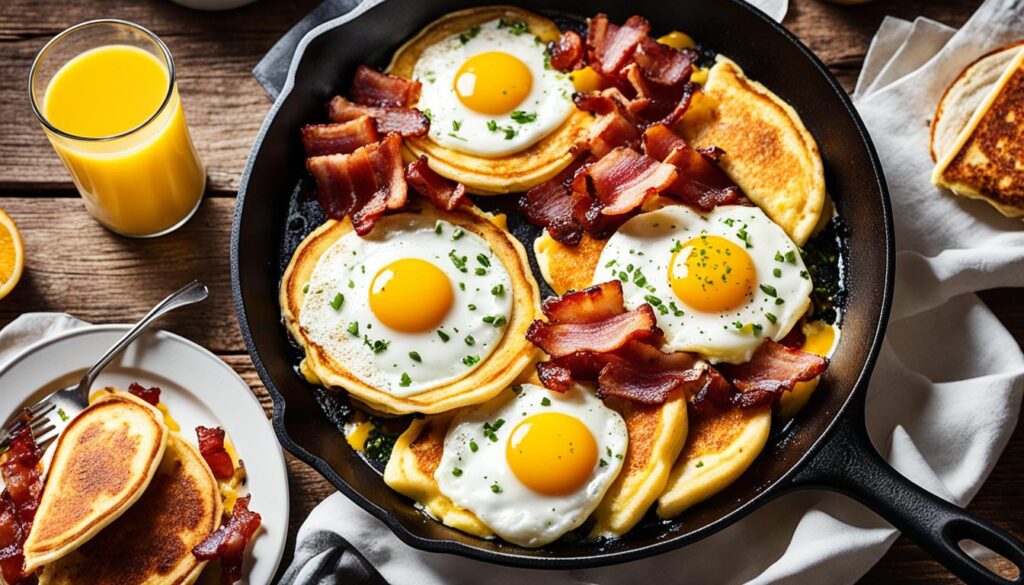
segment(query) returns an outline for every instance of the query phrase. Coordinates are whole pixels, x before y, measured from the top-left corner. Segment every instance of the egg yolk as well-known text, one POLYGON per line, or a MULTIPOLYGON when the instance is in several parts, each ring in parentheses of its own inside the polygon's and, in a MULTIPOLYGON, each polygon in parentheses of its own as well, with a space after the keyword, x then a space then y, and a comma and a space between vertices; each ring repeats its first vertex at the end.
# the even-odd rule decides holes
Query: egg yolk
POLYGON ((806 352, 825 357, 829 355, 835 342, 836 332, 834 327, 824 322, 818 321, 812 323, 808 323, 802 328, 805 335, 805 341, 802 348, 806 352))
POLYGON ((530 489, 538 493, 551 496, 564 495, 577 491, 587 483, 597 463, 598 450, 596 440, 587 426, 577 418, 557 411, 533 415, 521 421, 512 432, 506 446, 506 459, 515 476, 530 489))
POLYGON ((454 295, 450 280, 443 271, 430 262, 416 258, 406 258, 391 263, 383 268, 375 275, 370 287, 369 304, 374 315, 386 326, 397 331, 413 333, 427 331, 438 326, 452 307, 454 295))
POLYGON ((573 72, 570 76, 573 82, 574 88, 577 92, 590 92, 599 90, 602 82, 600 75, 590 66, 586 66, 573 72))
POLYGON ((696 44, 692 38, 687 34, 680 31, 673 31, 657 39, 657 42, 677 49, 696 48, 696 44))
POLYGON ((757 282, 756 269, 752 259, 744 248, 725 238, 713 235, 701 235, 685 243, 673 253, 670 261, 668 278, 673 291, 678 298, 693 309, 704 312, 724 312, 743 306, 752 295, 757 282), (685 258, 680 258, 680 254, 686 254, 685 258))
POLYGON ((475 55, 466 60, 455 75, 453 88, 462 104, 477 112, 488 115, 502 115, 510 112, 522 103, 530 92, 532 85, 532 75, 528 67, 519 59, 507 53, 496 51, 490 51, 475 55))

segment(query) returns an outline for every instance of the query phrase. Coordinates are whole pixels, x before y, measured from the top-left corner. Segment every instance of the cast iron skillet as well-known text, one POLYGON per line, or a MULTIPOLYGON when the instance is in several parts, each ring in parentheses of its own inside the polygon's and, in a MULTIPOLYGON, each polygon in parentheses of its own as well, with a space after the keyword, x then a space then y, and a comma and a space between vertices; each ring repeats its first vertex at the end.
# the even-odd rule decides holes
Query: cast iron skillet
MULTIPOLYGON (((296 373, 297 355, 281 322, 277 291, 284 266, 299 241, 323 219, 315 203, 309 200, 298 130, 305 123, 322 120, 325 100, 346 88, 358 64, 385 65, 396 48, 427 23, 453 10, 490 3, 485 0, 390 0, 316 28, 299 45, 288 82, 268 115, 254 146, 239 191, 232 236, 232 279, 241 329, 255 366, 274 401, 273 424, 283 446, 322 474, 353 501, 386 523, 404 542, 423 550, 452 553, 500 564, 553 569, 592 567, 628 561, 681 547, 724 528, 780 494, 803 488, 823 488, 843 492, 867 505, 912 538, 958 576, 970 582, 1008 583, 965 554, 957 544, 964 539, 976 540, 1024 568, 1024 545, 1003 531, 926 492, 896 472, 875 452, 864 427, 864 400, 866 387, 885 329, 891 299, 894 262, 893 230, 888 195, 876 153, 846 94, 818 59, 786 30, 739 0, 709 3, 699 0, 590 0, 516 0, 519 6, 556 16, 577 18, 605 11, 617 23, 635 13, 649 18, 658 33, 682 29, 712 50, 721 51, 795 107, 818 142, 825 162, 828 187, 846 227, 845 276, 847 295, 842 339, 820 389, 788 429, 776 435, 748 471, 724 492, 669 522, 646 521, 623 538, 604 544, 559 542, 536 551, 468 536, 424 517, 408 500, 386 487, 380 474, 347 447, 336 426, 346 407, 343 400, 307 385, 296 373)), ((517 221, 512 232, 529 244, 537 231, 517 221)))

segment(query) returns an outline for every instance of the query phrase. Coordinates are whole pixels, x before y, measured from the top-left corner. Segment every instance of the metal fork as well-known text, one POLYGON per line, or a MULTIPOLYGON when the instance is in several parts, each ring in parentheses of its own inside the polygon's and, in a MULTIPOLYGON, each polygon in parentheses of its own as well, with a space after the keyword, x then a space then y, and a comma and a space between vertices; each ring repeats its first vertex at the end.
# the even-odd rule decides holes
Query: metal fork
POLYGON ((208 296, 208 288, 198 281, 192 281, 160 302, 110 348, 85 374, 77 385, 56 391, 34 405, 26 408, 9 418, 0 432, 0 452, 5 451, 15 435, 28 425, 37 443, 42 447, 57 437, 73 418, 88 406, 88 397, 92 384, 101 371, 156 320, 170 311, 205 300, 208 296))

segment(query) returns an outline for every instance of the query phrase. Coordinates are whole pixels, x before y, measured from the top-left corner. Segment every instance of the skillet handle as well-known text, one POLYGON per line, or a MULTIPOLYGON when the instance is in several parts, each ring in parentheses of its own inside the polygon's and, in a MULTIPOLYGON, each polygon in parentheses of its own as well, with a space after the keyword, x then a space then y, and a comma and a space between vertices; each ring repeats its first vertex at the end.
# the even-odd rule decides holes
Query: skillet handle
POLYGON ((1024 543, 1006 531, 934 495, 907 479, 892 467, 880 456, 871 443, 866 430, 862 409, 855 406, 836 421, 837 427, 818 451, 806 463, 792 480, 795 488, 823 488, 840 492, 855 499, 877 513, 909 537, 964 582, 1003 585, 1024 583, 1024 543), (958 544, 965 539, 976 541, 1012 562, 1018 569, 1018 576, 1011 581, 993 572, 964 552, 958 544))

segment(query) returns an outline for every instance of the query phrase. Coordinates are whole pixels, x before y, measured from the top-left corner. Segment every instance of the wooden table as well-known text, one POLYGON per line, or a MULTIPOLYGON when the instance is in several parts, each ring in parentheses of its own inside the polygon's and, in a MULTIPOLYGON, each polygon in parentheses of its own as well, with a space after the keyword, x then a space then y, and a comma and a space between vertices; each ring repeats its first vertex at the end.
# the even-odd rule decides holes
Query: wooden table
MULTIPOLYGON (((211 298, 200 307, 169 316, 162 325, 201 344, 220 355, 250 384, 269 412, 270 400, 253 368, 241 338, 231 297, 228 255, 234 197, 250 146, 271 103, 249 72, 270 46, 318 2, 314 0, 264 0, 242 9, 221 13, 202 13, 182 8, 165 0, 106 0, 100 3, 83 0, 4 0, 0 21, 0 203, 21 227, 27 249, 27 270, 17 289, 0 303, 0 327, 27 311, 65 311, 93 323, 118 323, 136 319, 163 296, 194 277, 210 286, 211 298), (197 215, 177 233, 150 241, 121 238, 102 229, 84 210, 79 197, 30 110, 25 86, 31 60, 47 39, 73 23, 106 16, 136 21, 163 37, 175 57, 180 89, 193 136, 209 171, 209 191, 197 215)), ((840 7, 813 0, 793 0, 785 24, 821 57, 848 90, 852 90, 870 40, 886 13, 908 19, 923 15, 959 27, 979 4, 979 0, 883 0, 860 7, 840 7)), ((970 509, 1019 535, 1024 534, 1024 513, 1020 488, 1024 479, 1024 432, 1017 432, 970 509)), ((901 538, 864 581, 892 583, 948 583, 957 581, 906 538, 901 538)), ((288 455, 292 510, 288 549, 293 547, 295 533, 311 509, 334 489, 306 465, 288 455)), ((1024 337, 1024 301, 1018 289, 988 291, 981 296, 1013 333, 1019 344, 1024 337)))

